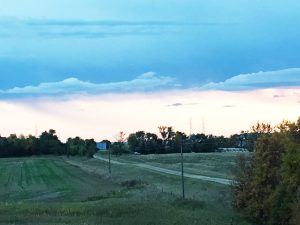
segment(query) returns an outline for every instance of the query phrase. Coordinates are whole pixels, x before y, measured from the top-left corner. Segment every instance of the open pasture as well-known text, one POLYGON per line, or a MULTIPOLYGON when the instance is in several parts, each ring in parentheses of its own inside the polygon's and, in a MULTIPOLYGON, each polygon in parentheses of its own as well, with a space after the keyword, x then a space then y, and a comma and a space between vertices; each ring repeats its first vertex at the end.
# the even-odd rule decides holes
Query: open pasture
MULTIPOLYGON (((187 173, 206 176, 219 178, 232 179, 233 177, 233 171, 235 163, 236 157, 239 154, 248 154, 250 153, 227 152, 225 153, 184 153, 184 171, 187 173)), ((112 159, 120 162, 131 163, 143 163, 154 166, 179 171, 181 170, 181 158, 180 154, 166 154, 164 155, 153 154, 149 155, 132 155, 112 156, 112 159)), ((98 155, 103 157, 107 157, 107 153, 98 153, 98 155)))
POLYGON ((80 224, 84 225, 91 224, 138 224, 142 225, 185 224, 213 225, 226 224, 230 225, 231 219, 234 224, 249 225, 249 223, 233 210, 231 204, 230 186, 191 179, 186 179, 186 200, 181 200, 181 184, 180 177, 158 173, 128 165, 112 165, 112 175, 108 174, 108 163, 95 159, 52 157, 39 157, 0 159, 0 192, 0 224, 22 225, 29 224, 80 224))

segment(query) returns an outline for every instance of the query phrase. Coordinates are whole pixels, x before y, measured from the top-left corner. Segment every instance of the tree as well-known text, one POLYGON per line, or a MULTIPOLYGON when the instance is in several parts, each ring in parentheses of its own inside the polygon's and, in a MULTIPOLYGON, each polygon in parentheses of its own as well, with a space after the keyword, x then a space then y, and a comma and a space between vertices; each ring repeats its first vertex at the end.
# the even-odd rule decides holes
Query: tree
POLYGON ((227 142, 224 137, 217 137, 212 135, 198 134, 194 134, 190 136, 189 145, 191 146, 189 147, 190 151, 195 152, 215 152, 218 148, 227 147, 227 142))
POLYGON ((117 142, 114 143, 110 145, 110 149, 112 152, 112 154, 116 155, 120 155, 124 153, 129 153, 128 149, 125 143, 126 139, 125 137, 125 133, 121 131, 116 137, 117 142))
POLYGON ((162 138, 163 149, 163 153, 171 153, 173 152, 172 145, 172 140, 175 136, 175 132, 174 132, 172 127, 162 126, 158 126, 159 132, 162 138))
POLYGON ((85 142, 85 150, 86 148, 85 154, 87 158, 92 158, 93 156, 97 151, 97 146, 95 141, 93 140, 95 139, 86 139, 85 142))
POLYGON ((145 153, 148 154, 160 153, 161 149, 161 141, 159 140, 157 135, 152 133, 146 133, 145 138, 145 153))
POLYGON ((280 132, 283 140, 285 144, 285 151, 283 155, 282 160, 281 174, 282 180, 276 191, 273 195, 272 202, 273 211, 272 218, 272 222, 279 224, 282 224, 287 221, 291 224, 295 225, 300 223, 300 181, 300 116, 296 123, 285 121, 278 126, 280 132))
POLYGON ((138 152, 142 154, 145 154, 145 145, 146 139, 145 132, 143 131, 139 131, 135 133, 129 135, 128 139, 128 143, 129 149, 131 152, 138 152))
POLYGON ((299 210, 300 168, 300 119, 295 123, 289 123, 285 122, 279 125, 277 130, 272 129, 269 125, 258 125, 253 129, 255 133, 259 133, 259 137, 255 145, 253 155, 248 161, 241 157, 238 162, 236 181, 233 186, 234 202, 234 206, 243 212, 257 224, 284 225, 299 224, 299 210))
POLYGON ((66 143, 67 154, 69 157, 69 155, 73 156, 77 155, 84 156, 86 153, 86 144, 84 140, 79 137, 74 137, 76 138, 68 138, 68 139, 66 143))
POLYGON ((184 153, 186 150, 186 146, 187 136, 186 134, 182 132, 176 131, 171 143, 170 143, 172 150, 172 152, 179 153, 181 152, 181 148, 183 148, 184 153))
POLYGON ((58 138, 56 134, 56 131, 52 129, 50 129, 49 132, 46 131, 41 134, 39 138, 38 145, 39 150, 41 154, 64 154, 65 152, 65 147, 62 143, 58 138))
POLYGON ((146 133, 143 131, 139 131, 135 133, 129 135, 128 139, 128 143, 129 149, 131 152, 137 152, 141 154, 147 154, 162 153, 161 148, 161 143, 162 143, 161 139, 158 138, 156 134, 150 133, 146 133))
POLYGON ((159 133, 160 133, 163 140, 164 141, 170 141, 175 135, 175 133, 172 127, 170 126, 171 127, 164 126, 160 126, 158 127, 159 129, 159 133))
POLYGON ((167 131, 168 127, 166 126, 160 126, 158 127, 159 131, 159 132, 161 136, 163 141, 165 141, 167 138, 167 131))
POLYGON ((26 155, 30 155, 29 156, 37 154, 38 150, 38 138, 34 137, 36 136, 29 135, 27 139, 26 140, 25 146, 24 146, 26 153, 26 155))
POLYGON ((118 142, 124 143, 126 140, 126 136, 125 138, 126 134, 122 131, 120 131, 116 137, 117 142, 118 142))
POLYGON ((97 150, 95 140, 91 139, 84 140, 79 137, 73 138, 69 138, 65 144, 60 141, 54 129, 50 129, 49 131, 44 131, 38 138, 31 135, 27 137, 23 135, 17 136, 16 134, 12 134, 8 137, 0 137, 0 157, 10 157, 27 156, 45 154, 54 154, 61 155, 65 154, 69 156, 72 155, 78 155, 83 156, 92 157, 97 150))
POLYGON ((117 155, 121 155, 125 153, 129 153, 124 143, 120 142, 116 142, 112 144, 111 143, 110 149, 112 152, 112 154, 117 155))

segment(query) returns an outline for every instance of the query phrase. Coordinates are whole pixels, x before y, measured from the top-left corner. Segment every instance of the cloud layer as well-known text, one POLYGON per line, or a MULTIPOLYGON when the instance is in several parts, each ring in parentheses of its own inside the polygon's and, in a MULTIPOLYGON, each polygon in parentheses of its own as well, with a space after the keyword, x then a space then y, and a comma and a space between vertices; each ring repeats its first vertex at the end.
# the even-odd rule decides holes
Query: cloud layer
POLYGON ((243 74, 229 78, 223 82, 216 83, 212 82, 202 86, 202 89, 222 90, 229 91, 250 90, 266 88, 279 87, 295 87, 300 86, 300 68, 288 68, 290 69, 278 70, 279 71, 260 72, 248 74, 243 74))
MULTIPOLYGON (((96 94, 111 93, 134 92, 152 92, 173 89, 197 89, 203 91, 211 90, 228 91, 236 91, 255 90, 273 88, 288 88, 292 87, 296 88, 300 87, 300 68, 291 68, 283 70, 245 74, 238 75, 230 78, 222 82, 215 83, 211 82, 202 86, 185 86, 177 82, 176 78, 169 76, 160 76, 153 72, 144 73, 132 80, 104 83, 95 83, 88 81, 83 81, 77 78, 71 77, 58 82, 42 83, 36 86, 15 87, 7 90, 0 90, 0 96, 46 96, 66 95, 79 94, 96 94)), ((178 102, 167 106, 181 106, 199 104, 197 103, 186 103, 178 102)), ((273 98, 279 98, 284 96, 275 94, 273 98)))
POLYGON ((173 88, 179 86, 174 78, 167 76, 157 76, 154 72, 149 72, 141 75, 132 80, 126 81, 117 82, 105 83, 98 84, 87 81, 82 81, 76 78, 69 78, 59 82, 42 83, 37 86, 15 87, 11 89, 5 90, 0 90, 0 94, 7 95, 54 95, 69 94, 84 93, 95 94, 113 92, 125 92, 144 91, 148 91, 159 90, 163 88, 173 88))
POLYGON ((18 38, 31 38, 36 37, 43 38, 47 37, 52 38, 68 38, 72 37, 87 38, 100 38, 131 35, 135 36, 148 35, 156 35, 168 32, 172 32, 185 27, 194 26, 214 26, 219 25, 219 23, 205 22, 202 23, 198 22, 165 21, 137 21, 115 20, 67 20, 33 19, 19 19, 12 17, 0 17, 0 38, 7 38, 11 37, 18 38))

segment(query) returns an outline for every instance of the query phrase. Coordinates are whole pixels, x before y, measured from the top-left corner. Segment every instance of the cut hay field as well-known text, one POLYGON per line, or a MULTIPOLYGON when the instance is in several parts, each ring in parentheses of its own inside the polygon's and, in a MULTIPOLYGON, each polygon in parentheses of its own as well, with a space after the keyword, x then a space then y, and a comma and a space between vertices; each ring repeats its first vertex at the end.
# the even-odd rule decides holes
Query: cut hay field
MULTIPOLYGON (((0 159, 0 224, 13 224, 17 225, 34 224, 92 224, 137 224, 141 225, 146 224, 190 224, 209 225, 230 224, 233 220, 233 224, 246 225, 250 224, 233 210, 231 204, 230 186, 191 179, 186 179, 186 200, 180 199, 181 189, 180 178, 172 175, 162 174, 128 165, 112 165, 112 175, 108 174, 107 163, 96 159, 52 157, 37 157, 0 159)), ((167 159, 161 159, 164 164, 168 165, 167 159)), ((123 160, 135 160, 127 156, 123 160)))
MULTIPOLYGON (((79 200, 90 195, 97 193, 95 186, 99 184, 93 175, 86 173, 67 164, 61 159, 53 157, 34 157, 30 158, 0 159, 0 201, 9 201, 9 202, 22 200, 23 201, 51 201, 60 199, 65 200, 79 200)), ((106 189, 106 184, 102 184, 102 189, 106 189)))

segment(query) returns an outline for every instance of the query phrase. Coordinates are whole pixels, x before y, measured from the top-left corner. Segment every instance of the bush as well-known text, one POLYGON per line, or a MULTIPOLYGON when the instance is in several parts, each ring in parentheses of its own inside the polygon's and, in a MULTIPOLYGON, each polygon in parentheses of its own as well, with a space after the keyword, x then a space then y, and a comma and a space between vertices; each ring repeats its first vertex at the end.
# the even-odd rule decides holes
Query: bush
POLYGON ((130 188, 143 187, 145 183, 144 183, 140 180, 125 180, 127 181, 123 181, 121 184, 121 186, 128 188, 130 188))
POLYGON ((173 203, 173 205, 180 207, 183 207, 188 208, 193 210, 198 209, 204 209, 206 207, 206 203, 203 201, 196 200, 192 199, 185 199, 180 198, 176 199, 173 203))

